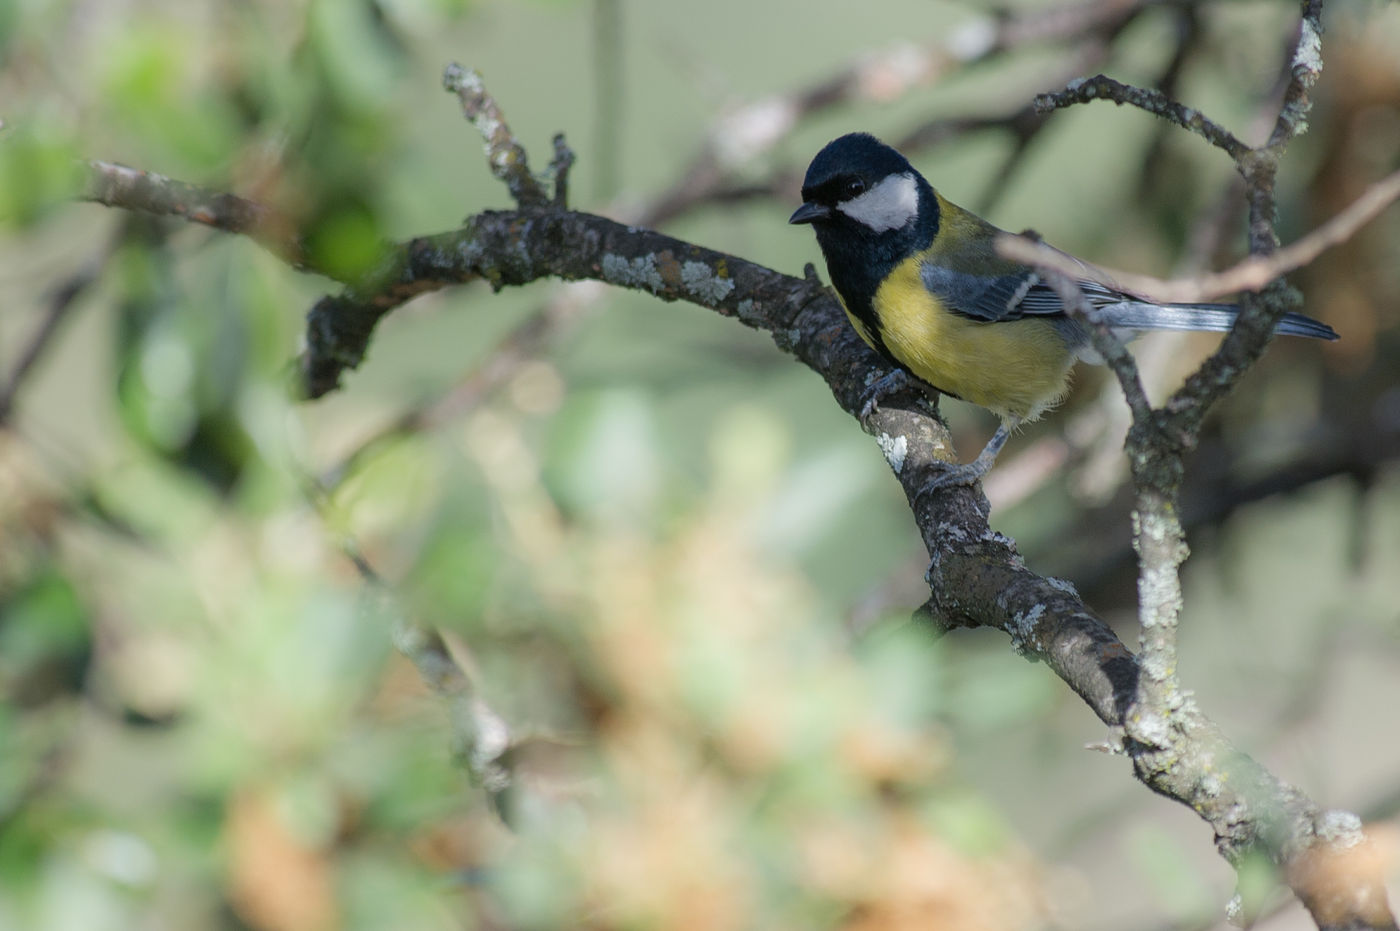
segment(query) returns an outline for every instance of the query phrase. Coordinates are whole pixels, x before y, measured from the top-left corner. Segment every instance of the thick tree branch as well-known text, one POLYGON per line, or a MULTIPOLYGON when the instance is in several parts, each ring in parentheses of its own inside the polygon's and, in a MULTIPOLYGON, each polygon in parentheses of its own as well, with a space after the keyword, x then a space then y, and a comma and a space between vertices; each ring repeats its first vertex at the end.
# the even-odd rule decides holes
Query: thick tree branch
POLYGON ((593 280, 649 293, 666 301, 684 300, 733 316, 750 326, 759 326, 775 308, 814 297, 810 285, 742 259, 590 214, 545 207, 508 211, 487 211, 472 217, 460 229, 408 241, 395 247, 368 282, 339 296, 323 298, 308 316, 308 344, 302 361, 309 395, 316 398, 335 388, 342 372, 360 362, 375 325, 387 312, 415 296, 453 284, 484 280, 495 290, 551 277, 567 280, 593 280))
MULTIPOLYGON (((1091 0, 1062 8, 1002 14, 971 20, 953 33, 919 47, 906 43, 860 57, 836 78, 743 105, 716 121, 690 168, 675 184, 645 206, 623 214, 636 225, 655 227, 700 206, 784 195, 799 183, 793 170, 779 166, 758 182, 735 180, 746 164, 775 147, 796 122, 842 104, 865 98, 882 102, 912 90, 955 67, 968 65, 1035 43, 1075 40, 1076 45, 1066 52, 1063 68, 1071 75, 1094 65, 1106 55, 1109 42, 1154 1, 1091 0), (774 114, 795 111, 794 121, 771 127, 774 114)), ((551 300, 502 339, 483 368, 465 373, 445 399, 408 410, 369 436, 322 478, 333 485, 353 468, 360 457, 387 437, 425 428, 449 413, 471 408, 550 339, 561 315, 553 310, 561 302, 574 310, 579 302, 551 300)), ((1046 123, 1030 104, 1001 115, 935 119, 909 132, 896 145, 903 151, 917 150, 972 132, 1010 130, 1016 143, 981 200, 984 210, 1004 191, 1010 176, 1046 123)), ((524 153, 476 76, 454 66, 447 71, 446 87, 460 96, 463 83, 471 85, 463 110, 487 137, 488 157, 494 147, 524 153)), ((546 176, 554 181, 553 205, 568 205, 568 173, 575 157, 560 133, 553 139, 555 154, 546 176)))

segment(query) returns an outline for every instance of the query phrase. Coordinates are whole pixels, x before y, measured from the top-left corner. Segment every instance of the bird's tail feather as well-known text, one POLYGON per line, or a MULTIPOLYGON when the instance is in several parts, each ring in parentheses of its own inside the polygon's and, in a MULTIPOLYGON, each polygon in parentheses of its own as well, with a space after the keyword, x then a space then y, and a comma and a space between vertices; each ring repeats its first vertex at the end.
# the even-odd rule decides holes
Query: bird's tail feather
MULTIPOLYGON (((1100 308, 1104 321, 1115 329, 1225 332, 1231 328, 1239 312, 1238 305, 1202 303, 1158 305, 1144 302, 1127 301, 1116 304, 1105 305, 1100 308)), ((1337 339, 1338 335, 1330 326, 1299 313, 1287 313, 1274 328, 1276 334, 1331 340, 1337 339)))

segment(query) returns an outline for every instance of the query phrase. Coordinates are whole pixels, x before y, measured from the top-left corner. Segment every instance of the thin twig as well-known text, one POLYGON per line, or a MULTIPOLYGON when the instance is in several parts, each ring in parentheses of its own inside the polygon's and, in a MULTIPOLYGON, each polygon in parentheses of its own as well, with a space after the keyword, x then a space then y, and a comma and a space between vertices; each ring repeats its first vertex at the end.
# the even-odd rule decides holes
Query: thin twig
POLYGON ((111 257, 124 239, 128 224, 123 223, 119 230, 86 267, 74 273, 53 292, 45 312, 34 332, 14 363, 8 376, 0 386, 0 427, 8 422, 18 394, 27 378, 48 349, 77 304, 78 300, 98 278, 111 257))
MULTIPOLYGON (((1302 0, 1297 37, 1286 57, 1285 67, 1288 77, 1284 84, 1279 114, 1267 143, 1236 158, 1236 167, 1246 184, 1250 251, 1252 258, 1268 257, 1277 251, 1275 186, 1280 156, 1291 139, 1306 129, 1311 103, 1308 93, 1322 67, 1320 39, 1322 0, 1302 0)), ((1238 321, 1216 351, 1195 371, 1164 405, 1163 435, 1178 438, 1183 451, 1193 445, 1203 420, 1215 402, 1225 395, 1264 351, 1276 322, 1298 304, 1298 295, 1274 279, 1256 295, 1246 291, 1238 321)))
POLYGON ((292 221, 269 206, 232 194, 213 190, 149 172, 106 161, 90 160, 85 163, 87 173, 80 199, 114 207, 180 218, 223 231, 247 236, 296 269, 326 273, 314 265, 292 221))
POLYGON ((480 74, 452 62, 444 69, 443 88, 459 96, 464 114, 483 136, 487 160, 494 175, 506 184, 513 198, 520 207, 544 206, 551 202, 547 192, 530 171, 526 152, 515 137, 495 99, 486 91, 480 74))
POLYGON ((1107 100, 1119 105, 1130 105, 1163 118, 1197 135, 1226 152, 1233 159, 1238 160, 1249 151, 1248 146, 1223 127, 1203 115, 1200 111, 1177 102, 1159 91, 1124 84, 1101 73, 1092 77, 1075 79, 1061 91, 1037 95, 1034 105, 1043 113, 1096 100, 1107 100))
POLYGON ((1287 63, 1291 78, 1286 87, 1276 123, 1266 146, 1279 155, 1289 141, 1306 131, 1312 103, 1307 95, 1318 79, 1322 69, 1322 0, 1304 0, 1295 42, 1287 63))
MULTIPOLYGON (((474 682, 454 657, 439 632, 419 626, 408 615, 396 593, 371 564, 354 538, 343 533, 337 535, 337 546, 356 569, 374 602, 377 612, 391 619, 393 643, 400 653, 412 662, 425 684, 445 701, 458 750, 469 772, 487 794, 497 815, 508 825, 513 822, 509 796, 519 783, 509 758, 513 742, 510 726, 481 696, 474 682)), ((325 521, 330 502, 325 490, 311 482, 307 486, 307 497, 325 521)))
POLYGON ((1151 407, 1135 361, 1123 342, 1102 319, 1098 311, 1089 305, 1076 278, 1044 266, 1038 266, 1070 315, 1088 324, 1092 345, 1115 375, 1135 420, 1144 420, 1151 417, 1151 407))
POLYGON ((1169 284, 1165 301, 1208 301, 1224 295, 1248 291, 1258 291, 1274 279, 1309 264, 1325 251, 1347 241, 1361 228, 1374 219, 1400 197, 1400 170, 1369 186, 1354 202, 1300 239, 1266 256, 1252 255, 1227 270, 1169 284))
POLYGON ((552 140, 554 155, 549 167, 549 175, 553 178, 554 188, 552 205, 563 210, 569 206, 569 175, 576 158, 574 151, 568 146, 564 133, 557 133, 552 140))
POLYGON ((55 291, 40 322, 0 388, 0 427, 8 422, 16 397, 28 375, 50 345, 81 295, 94 283, 99 273, 100 262, 74 274, 55 291))

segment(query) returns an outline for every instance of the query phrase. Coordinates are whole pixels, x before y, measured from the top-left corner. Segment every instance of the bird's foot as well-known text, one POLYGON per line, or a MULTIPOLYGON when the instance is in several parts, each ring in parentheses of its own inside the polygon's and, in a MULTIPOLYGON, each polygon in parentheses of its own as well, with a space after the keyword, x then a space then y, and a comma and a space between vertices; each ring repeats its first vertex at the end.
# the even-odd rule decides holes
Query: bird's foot
POLYGON ((1011 433, 1017 425, 1017 420, 1001 425, 974 461, 965 464, 951 463, 942 463, 937 473, 928 479, 921 487, 916 497, 920 498, 931 492, 952 487, 972 485, 979 481, 992 466, 1011 433))
POLYGON ((917 496, 921 497, 932 492, 953 487, 973 485, 981 479, 987 470, 975 462, 965 464, 953 463, 943 463, 936 473, 921 486, 917 496))
POLYGON ((860 413, 860 420, 865 421, 879 410, 880 404, 884 398, 908 387, 911 383, 907 373, 900 369, 893 369, 874 382, 868 387, 860 413))

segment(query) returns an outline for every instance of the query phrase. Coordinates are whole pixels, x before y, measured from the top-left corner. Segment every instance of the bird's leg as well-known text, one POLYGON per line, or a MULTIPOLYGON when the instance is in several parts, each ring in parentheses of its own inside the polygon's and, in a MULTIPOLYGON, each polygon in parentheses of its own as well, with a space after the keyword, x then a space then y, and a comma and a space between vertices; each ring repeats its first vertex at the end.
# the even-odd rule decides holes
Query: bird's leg
POLYGON ((896 368, 890 371, 871 384, 867 390, 860 414, 861 421, 865 421, 878 411, 881 402, 885 397, 911 385, 909 378, 904 369, 896 368))
POLYGON ((918 494, 920 496, 936 490, 952 486, 970 485, 978 481, 992 466, 1011 433, 1019 424, 1019 419, 1011 419, 1003 422, 974 461, 966 464, 946 463, 943 468, 922 486, 918 494))

